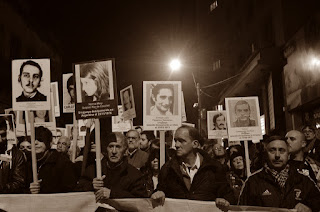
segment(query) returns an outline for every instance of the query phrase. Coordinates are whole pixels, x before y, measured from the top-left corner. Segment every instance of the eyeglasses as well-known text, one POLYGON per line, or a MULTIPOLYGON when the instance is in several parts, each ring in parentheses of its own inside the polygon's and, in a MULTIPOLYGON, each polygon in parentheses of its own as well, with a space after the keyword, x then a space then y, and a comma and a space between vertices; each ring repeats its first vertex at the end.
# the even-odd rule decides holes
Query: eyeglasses
POLYGON ((136 140, 138 138, 136 137, 127 137, 128 140, 133 139, 131 140, 136 140))

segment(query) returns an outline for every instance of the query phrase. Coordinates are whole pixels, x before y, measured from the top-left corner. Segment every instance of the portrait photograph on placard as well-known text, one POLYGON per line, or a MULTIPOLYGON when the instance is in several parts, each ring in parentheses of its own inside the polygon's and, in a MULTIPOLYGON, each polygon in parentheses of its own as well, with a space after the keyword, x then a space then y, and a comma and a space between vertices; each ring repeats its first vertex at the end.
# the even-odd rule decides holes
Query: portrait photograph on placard
POLYGON ((262 135, 260 119, 260 110, 259 106, 258 97, 235 97, 231 98, 226 98, 225 100, 227 115, 227 122, 228 128, 229 140, 258 140, 262 139, 262 135))
POLYGON ((227 126, 227 115, 226 111, 207 111, 207 115, 208 139, 219 139, 226 138, 228 137, 227 126))
POLYGON ((113 116, 118 114, 117 107, 118 104, 116 88, 116 80, 114 63, 114 59, 109 59, 105 60, 79 63, 74 65, 75 90, 76 92, 76 119, 100 118, 113 116))
POLYGON ((60 108, 59 99, 58 86, 58 82, 52 82, 51 85, 51 94, 54 107, 54 111, 55 117, 60 117, 60 108))
POLYGON ((4 110, 5 112, 5 114, 11 114, 13 117, 13 123, 16 127, 17 112, 18 111, 13 111, 13 109, 12 108, 8 108, 4 110))
POLYGON ((12 61, 12 100, 13 110, 17 111, 20 110, 50 110, 50 59, 19 59, 12 61))
POLYGON ((15 128, 13 116, 12 114, 0 114, 1 123, 3 124, 2 126, 2 128, 5 123, 6 127, 6 134, 7 132, 6 138, 8 142, 8 144, 13 145, 13 144, 17 144, 17 141, 15 132, 15 128))
POLYGON ((63 74, 63 113, 73 113, 75 109, 75 95, 74 80, 73 73, 69 73, 67 74, 63 74))
POLYGON ((120 97, 123 110, 123 114, 124 120, 128 120, 132 119, 136 117, 136 113, 135 106, 134 98, 132 85, 129 86, 121 90, 120 91, 120 97))
POLYGON ((26 115, 25 111, 16 111, 16 135, 17 137, 22 136, 26 136, 26 135, 30 136, 31 135, 29 123, 26 122, 26 115), (29 127, 26 127, 26 123, 27 125, 29 127), (27 129, 27 133, 26 131, 27 129))
POLYGON ((174 130, 181 126, 181 81, 143 81, 143 120, 145 130, 174 130))
POLYGON ((125 120, 123 115, 124 113, 122 105, 118 105, 118 115, 116 116, 112 116, 112 132, 125 132, 131 129, 132 127, 132 120, 125 120))
MULTIPOLYGON (((54 106, 53 95, 51 95, 51 106, 50 110, 38 110, 32 111, 34 118, 34 127, 37 127, 42 126, 48 128, 52 133, 54 136, 56 133, 56 122, 54 110, 54 106)), ((26 120, 28 124, 27 127, 28 131, 30 131, 30 118, 27 114, 27 118, 26 120)), ((53 94, 52 92, 51 94, 53 94)))

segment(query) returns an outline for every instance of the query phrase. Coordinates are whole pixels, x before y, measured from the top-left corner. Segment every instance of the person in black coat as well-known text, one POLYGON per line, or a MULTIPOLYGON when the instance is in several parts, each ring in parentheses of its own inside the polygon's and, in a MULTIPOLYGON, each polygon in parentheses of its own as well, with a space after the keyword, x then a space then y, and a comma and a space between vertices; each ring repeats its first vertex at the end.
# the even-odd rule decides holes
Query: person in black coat
POLYGON ((215 201, 217 206, 223 209, 233 203, 235 203, 235 199, 232 191, 226 179, 226 174, 220 163, 214 160, 207 154, 205 152, 198 149, 199 144, 203 144, 202 140, 197 129, 189 126, 183 126, 178 128, 174 136, 176 149, 176 157, 174 157, 165 164, 161 169, 159 176, 159 181, 156 192, 152 194, 151 198, 158 201, 162 204, 164 201, 165 197, 183 199, 187 199, 209 201, 215 201))
POLYGON ((91 165, 87 168, 83 177, 81 177, 77 187, 77 191, 95 191, 96 201, 98 202, 106 200, 110 198, 138 198, 147 197, 147 194, 142 174, 140 171, 128 163, 127 159, 124 155, 127 149, 127 145, 126 138, 120 133, 112 133, 107 136, 100 139, 107 139, 101 142, 106 142, 107 146, 106 155, 101 162, 102 174, 103 174, 102 178, 96 178, 96 164, 91 165))
POLYGON ((28 182, 30 185, 29 191, 33 194, 42 193, 58 193, 69 192, 73 191, 77 183, 77 179, 73 165, 69 158, 65 154, 57 152, 56 150, 50 150, 50 144, 52 140, 52 134, 50 130, 44 127, 40 126, 35 128, 35 144, 37 163, 38 182, 32 182, 32 161, 28 161, 28 171, 27 169, 28 182))

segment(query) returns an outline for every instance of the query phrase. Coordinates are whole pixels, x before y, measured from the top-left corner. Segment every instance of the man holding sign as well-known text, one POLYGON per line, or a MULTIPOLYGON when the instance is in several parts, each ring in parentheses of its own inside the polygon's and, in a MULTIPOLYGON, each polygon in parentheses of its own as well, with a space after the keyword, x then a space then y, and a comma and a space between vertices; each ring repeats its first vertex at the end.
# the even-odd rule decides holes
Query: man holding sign
POLYGON ((4 117, 0 117, 0 174, 0 194, 11 193, 22 193, 23 189, 25 185, 25 161, 23 153, 15 147, 15 146, 11 149, 7 151, 7 123, 4 117))
POLYGON ((106 142, 107 146, 107 155, 101 160, 102 174, 103 174, 102 178, 95 178, 95 172, 96 166, 92 165, 87 168, 84 176, 80 180, 78 186, 78 190, 85 191, 95 191, 96 201, 106 200, 110 198, 130 198, 147 197, 147 193, 141 173, 134 167, 128 163, 127 159, 124 155, 128 147, 126 140, 123 134, 117 132, 109 134, 106 138, 102 137, 101 139, 107 139, 101 142, 106 142))

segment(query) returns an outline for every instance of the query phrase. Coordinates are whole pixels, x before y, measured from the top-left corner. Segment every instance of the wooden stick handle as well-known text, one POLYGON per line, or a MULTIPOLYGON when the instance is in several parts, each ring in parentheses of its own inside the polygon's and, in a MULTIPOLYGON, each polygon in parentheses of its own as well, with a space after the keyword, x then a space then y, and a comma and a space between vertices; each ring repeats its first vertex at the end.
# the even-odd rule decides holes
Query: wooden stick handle
POLYGON ((101 153, 100 136, 100 123, 99 119, 95 119, 95 136, 96 152, 96 156, 97 178, 101 178, 102 177, 101 164, 101 153))
POLYGON ((166 131, 162 130, 160 132, 160 169, 165 163, 165 132, 166 131))
POLYGON ((75 162, 76 154, 77 147, 78 133, 78 126, 75 114, 75 111, 73 114, 73 140, 72 153, 72 157, 71 161, 74 163, 75 162))
POLYGON ((37 169, 37 163, 35 147, 35 136, 34 119, 34 115, 32 111, 28 111, 28 115, 30 119, 30 123, 31 137, 31 148, 32 164, 33 182, 38 182, 37 169))

